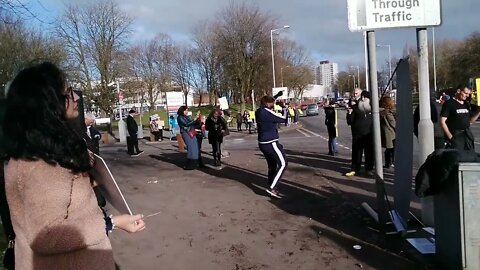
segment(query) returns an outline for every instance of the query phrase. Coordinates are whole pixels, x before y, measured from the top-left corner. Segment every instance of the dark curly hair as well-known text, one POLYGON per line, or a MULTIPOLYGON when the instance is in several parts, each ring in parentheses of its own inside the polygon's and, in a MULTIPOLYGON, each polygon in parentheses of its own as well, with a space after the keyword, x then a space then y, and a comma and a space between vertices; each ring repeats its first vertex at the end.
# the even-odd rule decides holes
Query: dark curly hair
POLYGON ((188 107, 184 105, 185 106, 180 106, 180 107, 177 111, 177 115, 185 116, 185 111, 188 110, 188 107))
POLYGON ((26 68, 19 72, 10 85, 7 95, 3 127, 3 131, 7 144, 5 151, 8 158, 33 160, 41 159, 50 164, 57 164, 76 173, 85 172, 91 169, 86 143, 75 131, 73 123, 66 119, 66 102, 68 94, 66 94, 66 76, 58 67, 51 63, 46 62, 26 68))

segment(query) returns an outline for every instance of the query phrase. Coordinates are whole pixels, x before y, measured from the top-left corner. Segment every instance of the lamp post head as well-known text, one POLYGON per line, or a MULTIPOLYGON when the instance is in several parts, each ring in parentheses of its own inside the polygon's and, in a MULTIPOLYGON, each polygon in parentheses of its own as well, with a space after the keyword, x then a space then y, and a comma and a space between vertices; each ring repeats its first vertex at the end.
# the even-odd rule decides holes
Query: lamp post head
POLYGON ((284 25, 283 29, 284 28, 286 29, 289 28, 291 27, 288 25, 284 25))
POLYGON ((113 86, 117 83, 114 82, 112 82, 106 85, 109 87, 113 86))

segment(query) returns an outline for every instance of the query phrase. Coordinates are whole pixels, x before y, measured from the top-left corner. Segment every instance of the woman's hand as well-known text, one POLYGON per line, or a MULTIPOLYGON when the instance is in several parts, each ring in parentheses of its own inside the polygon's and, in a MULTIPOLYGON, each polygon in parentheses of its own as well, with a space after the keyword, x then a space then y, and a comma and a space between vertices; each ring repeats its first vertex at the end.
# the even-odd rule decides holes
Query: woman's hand
POLYGON ((112 221, 115 226, 127 232, 132 233, 141 231, 145 229, 145 223, 143 219, 143 215, 140 214, 136 215, 131 215, 123 214, 125 215, 121 215, 112 217, 112 221))

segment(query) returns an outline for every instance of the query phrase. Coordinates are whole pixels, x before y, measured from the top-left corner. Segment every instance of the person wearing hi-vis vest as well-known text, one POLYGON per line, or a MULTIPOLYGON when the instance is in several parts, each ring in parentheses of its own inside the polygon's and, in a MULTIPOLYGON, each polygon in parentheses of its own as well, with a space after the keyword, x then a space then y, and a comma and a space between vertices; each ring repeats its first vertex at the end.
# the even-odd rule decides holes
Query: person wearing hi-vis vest
MULTIPOLYGON (((286 117, 277 115, 273 110, 275 99, 275 97, 268 96, 264 96, 261 100, 260 108, 256 112, 256 119, 258 127, 258 139, 259 147, 267 162, 268 166, 268 187, 266 190, 267 193, 276 198, 283 198, 276 187, 283 175, 287 167, 287 162, 285 153, 282 146, 279 142, 279 137, 277 127, 277 123, 284 123, 288 120, 286 117)), ((281 96, 282 92, 280 91, 276 96, 281 96)))
POLYGON ((295 112, 294 109, 291 104, 290 104, 288 108, 289 119, 288 122, 289 120, 289 125, 293 123, 294 121, 295 112))

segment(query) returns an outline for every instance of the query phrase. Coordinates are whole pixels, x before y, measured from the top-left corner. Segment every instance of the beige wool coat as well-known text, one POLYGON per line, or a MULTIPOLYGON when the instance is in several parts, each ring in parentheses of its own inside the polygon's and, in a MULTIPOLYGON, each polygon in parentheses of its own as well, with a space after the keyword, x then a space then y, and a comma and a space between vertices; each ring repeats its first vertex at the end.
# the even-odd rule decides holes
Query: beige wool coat
POLYGON ((393 112, 389 110, 381 109, 380 112, 381 137, 382 147, 389 149, 394 148, 394 142, 396 138, 396 121, 395 116, 393 112))
POLYGON ((5 173, 6 193, 11 215, 13 227, 16 233, 15 250, 16 269, 20 270, 67 269, 115 269, 110 242, 105 233, 105 224, 102 212, 98 206, 88 175, 74 174, 69 170, 57 165, 48 164, 42 160, 35 161, 15 160, 11 159, 6 167, 5 173))

